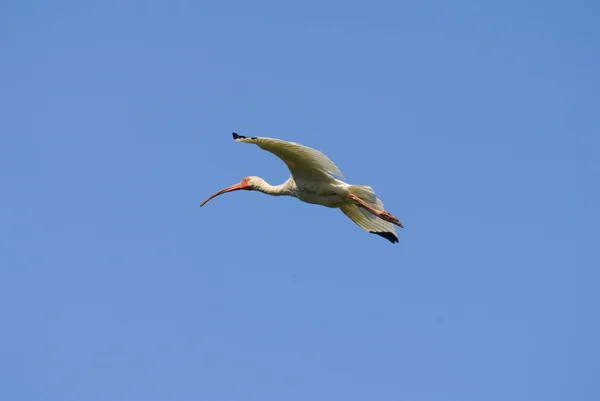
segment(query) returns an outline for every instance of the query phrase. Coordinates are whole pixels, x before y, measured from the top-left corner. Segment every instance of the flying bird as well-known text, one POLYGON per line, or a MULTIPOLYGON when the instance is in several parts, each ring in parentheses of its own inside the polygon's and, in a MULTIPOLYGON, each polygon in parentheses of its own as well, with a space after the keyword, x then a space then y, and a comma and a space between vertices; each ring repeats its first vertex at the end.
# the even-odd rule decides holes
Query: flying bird
POLYGON ((326 155, 319 151, 299 144, 278 139, 263 137, 245 137, 233 132, 233 139, 238 142, 254 144, 280 158, 287 166, 291 174, 290 178, 282 184, 274 186, 270 185, 262 178, 255 176, 246 176, 240 182, 215 193, 202 202, 200 206, 204 206, 207 202, 219 195, 238 190, 252 190, 275 196, 293 196, 304 202, 339 209, 362 229, 385 238, 393 243, 397 243, 398 239, 394 225, 404 228, 401 222, 395 217, 385 210, 383 202, 377 198, 373 189, 366 185, 350 185, 334 177, 344 177, 336 165, 326 155))

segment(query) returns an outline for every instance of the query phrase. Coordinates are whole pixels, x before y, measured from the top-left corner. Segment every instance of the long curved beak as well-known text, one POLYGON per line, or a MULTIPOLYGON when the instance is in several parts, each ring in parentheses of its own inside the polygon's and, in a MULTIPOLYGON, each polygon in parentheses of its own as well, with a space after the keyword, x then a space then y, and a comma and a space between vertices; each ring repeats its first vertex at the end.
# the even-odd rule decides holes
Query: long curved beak
POLYGON ((204 205, 209 201, 214 198, 222 194, 234 191, 239 190, 247 189, 247 185, 243 182, 236 184, 228 187, 222 190, 217 192, 209 197, 200 204, 200 208, 204 205))

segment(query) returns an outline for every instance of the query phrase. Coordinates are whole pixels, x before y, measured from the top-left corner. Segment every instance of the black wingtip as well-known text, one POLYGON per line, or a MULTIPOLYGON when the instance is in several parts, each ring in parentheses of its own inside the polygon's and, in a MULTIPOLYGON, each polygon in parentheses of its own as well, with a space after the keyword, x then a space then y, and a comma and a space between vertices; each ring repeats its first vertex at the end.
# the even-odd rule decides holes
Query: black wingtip
POLYGON ((390 232, 376 232, 370 231, 370 233, 378 235, 388 240, 393 243, 398 243, 399 241, 398 237, 394 234, 390 232))
MULTIPOLYGON (((247 139, 247 137, 245 136, 238 135, 237 133, 233 132, 232 135, 234 140, 241 139, 247 139)), ((250 137, 251 140, 256 140, 259 138, 255 137, 250 137)))

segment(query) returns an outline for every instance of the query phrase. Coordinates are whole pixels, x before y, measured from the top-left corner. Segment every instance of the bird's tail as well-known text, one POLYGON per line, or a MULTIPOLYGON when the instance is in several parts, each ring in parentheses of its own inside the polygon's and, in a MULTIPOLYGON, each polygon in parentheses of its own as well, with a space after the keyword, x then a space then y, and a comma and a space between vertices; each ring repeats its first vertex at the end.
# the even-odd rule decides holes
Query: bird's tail
MULTIPOLYGON (((398 242, 398 238, 393 224, 354 204, 348 204, 341 207, 342 212, 359 226, 368 232, 379 235, 394 243, 398 242)), ((383 202, 377 197, 372 187, 365 185, 351 185, 349 189, 350 193, 358 197, 366 203, 379 210, 385 210, 383 202)))
POLYGON ((381 219, 356 205, 351 204, 347 204, 340 207, 341 211, 355 223, 360 227, 366 231, 383 237, 394 243, 398 243, 398 238, 396 234, 395 227, 390 223, 381 219))
POLYGON ((380 210, 384 210, 384 206, 382 201, 376 197, 375 192, 371 186, 365 185, 350 185, 349 192, 354 195, 355 195, 374 207, 380 210))

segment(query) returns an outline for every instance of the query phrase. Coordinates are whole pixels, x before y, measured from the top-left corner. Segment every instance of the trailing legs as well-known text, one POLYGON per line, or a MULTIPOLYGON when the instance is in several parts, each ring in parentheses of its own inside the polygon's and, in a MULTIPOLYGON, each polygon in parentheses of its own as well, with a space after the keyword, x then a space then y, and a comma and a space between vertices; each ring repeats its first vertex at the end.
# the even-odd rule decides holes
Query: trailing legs
POLYGON ((364 208, 373 214, 386 221, 396 225, 403 228, 402 223, 395 217, 388 212, 384 210, 379 210, 370 205, 357 196, 352 194, 347 194, 347 197, 357 202, 360 206, 364 208))

